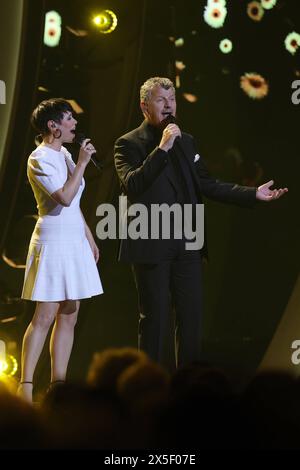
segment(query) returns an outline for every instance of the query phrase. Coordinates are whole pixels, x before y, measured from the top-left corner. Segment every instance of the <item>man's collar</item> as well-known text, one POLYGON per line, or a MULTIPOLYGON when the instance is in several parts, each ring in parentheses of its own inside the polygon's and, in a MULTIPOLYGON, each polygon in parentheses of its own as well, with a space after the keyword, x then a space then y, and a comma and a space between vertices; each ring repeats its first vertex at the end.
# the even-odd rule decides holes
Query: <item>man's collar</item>
POLYGON ((139 128, 140 132, 140 138, 147 140, 151 139, 160 141, 162 134, 162 130, 152 125, 145 119, 139 128))

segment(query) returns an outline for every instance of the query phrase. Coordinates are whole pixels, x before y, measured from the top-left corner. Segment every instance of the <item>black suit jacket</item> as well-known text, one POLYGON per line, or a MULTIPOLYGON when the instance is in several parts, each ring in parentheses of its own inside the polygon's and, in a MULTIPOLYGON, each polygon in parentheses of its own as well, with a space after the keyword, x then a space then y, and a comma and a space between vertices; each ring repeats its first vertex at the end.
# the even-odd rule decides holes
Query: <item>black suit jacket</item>
MULTIPOLYGON (((139 127, 119 138, 115 144, 115 165, 121 186, 122 194, 127 196, 129 204, 142 203, 150 210, 152 204, 165 204, 172 205, 178 201, 178 183, 170 161, 171 156, 166 152, 158 148, 158 141, 153 127, 145 120, 139 127)), ((198 204, 202 202, 202 195, 220 202, 236 204, 241 206, 250 207, 254 205, 256 200, 256 188, 246 187, 218 181, 209 174, 202 157, 198 155, 193 137, 183 132, 182 137, 177 143, 177 150, 180 154, 180 158, 186 158, 192 177, 198 204)), ((133 240, 129 238, 120 240, 119 253, 119 260, 134 263, 157 263, 162 260, 169 241, 165 240, 141 239, 133 240)))

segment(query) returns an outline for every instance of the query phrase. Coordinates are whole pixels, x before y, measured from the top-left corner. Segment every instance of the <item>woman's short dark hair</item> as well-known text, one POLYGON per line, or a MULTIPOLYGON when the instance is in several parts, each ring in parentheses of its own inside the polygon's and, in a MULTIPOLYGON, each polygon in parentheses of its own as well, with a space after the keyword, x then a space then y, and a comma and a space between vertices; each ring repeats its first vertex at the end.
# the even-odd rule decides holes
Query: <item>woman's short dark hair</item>
POLYGON ((64 113, 69 112, 73 113, 74 111, 72 107, 69 102, 61 98, 53 98, 51 99, 42 101, 33 111, 31 117, 31 123, 35 130, 42 136, 49 134, 49 130, 47 124, 50 119, 58 123, 63 119, 64 113))

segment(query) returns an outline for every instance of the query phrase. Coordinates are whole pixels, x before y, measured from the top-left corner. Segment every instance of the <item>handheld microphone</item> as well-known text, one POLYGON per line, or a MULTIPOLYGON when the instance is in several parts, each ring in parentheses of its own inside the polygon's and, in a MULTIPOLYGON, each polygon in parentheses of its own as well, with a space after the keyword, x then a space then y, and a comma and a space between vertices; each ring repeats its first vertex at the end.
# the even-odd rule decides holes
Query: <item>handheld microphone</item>
MULTIPOLYGON (((170 113, 169 112, 165 119, 164 118, 162 122, 161 120, 161 125, 162 131, 170 124, 177 124, 177 120, 175 116, 170 113)), ((177 144, 179 144, 181 137, 177 136, 174 141, 174 145, 177 144)))
MULTIPOLYGON (((86 139, 85 133, 79 132, 75 134, 74 142, 81 146, 83 141, 86 139)), ((103 168, 103 164, 99 162, 97 158, 96 157, 97 153, 96 152, 91 156, 91 160, 92 162, 99 171, 101 171, 103 168)))
MULTIPOLYGON (((175 116, 170 113, 169 112, 165 119, 164 118, 162 122, 161 120, 161 125, 162 131, 170 124, 175 123, 173 124, 177 124, 177 120, 175 116)), ((184 150, 181 143, 181 137, 179 136, 177 136, 174 141, 173 144, 172 148, 178 155, 183 154, 185 154, 184 150)))
POLYGON ((161 121, 160 126, 162 130, 163 131, 169 124, 174 123, 176 124, 177 123, 176 120, 175 115, 174 117, 171 113, 167 113, 169 114, 161 121))

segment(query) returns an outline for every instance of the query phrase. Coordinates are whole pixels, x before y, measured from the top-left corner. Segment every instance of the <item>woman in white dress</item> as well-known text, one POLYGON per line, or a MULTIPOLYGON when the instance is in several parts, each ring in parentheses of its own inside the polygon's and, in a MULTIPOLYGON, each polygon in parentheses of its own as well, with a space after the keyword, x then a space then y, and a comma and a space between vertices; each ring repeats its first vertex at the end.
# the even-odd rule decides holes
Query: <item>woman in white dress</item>
POLYGON ((76 166, 63 143, 73 141, 77 122, 73 116, 73 109, 67 101, 59 98, 45 101, 39 104, 33 112, 31 120, 32 124, 42 137, 42 143, 33 151, 28 160, 27 173, 37 204, 39 217, 32 235, 29 247, 22 294, 21 298, 36 301, 36 309, 32 320, 25 333, 22 348, 22 368, 18 394, 30 402, 32 401, 33 375, 50 327, 55 320, 50 341, 51 371, 51 384, 64 381, 73 344, 74 330, 80 304, 79 300, 101 294, 103 291, 96 264, 99 257, 99 250, 80 210, 80 198, 85 185, 83 175, 95 149, 89 138, 82 142, 76 166))

